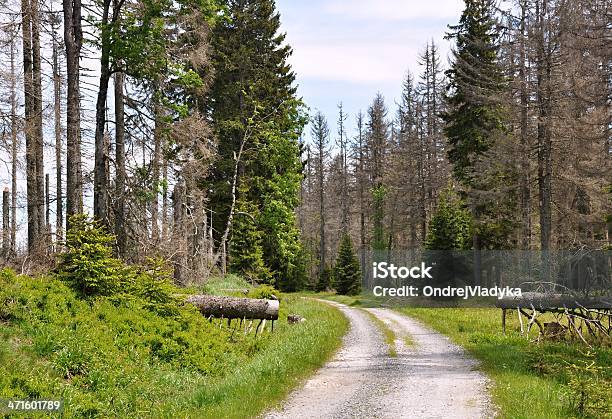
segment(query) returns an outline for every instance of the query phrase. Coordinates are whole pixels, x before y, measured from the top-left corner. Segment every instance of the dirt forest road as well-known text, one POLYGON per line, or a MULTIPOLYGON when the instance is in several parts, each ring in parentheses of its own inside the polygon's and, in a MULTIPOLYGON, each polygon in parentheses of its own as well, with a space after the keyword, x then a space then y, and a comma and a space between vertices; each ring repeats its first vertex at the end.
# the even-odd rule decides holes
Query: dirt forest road
POLYGON ((415 320, 386 309, 366 309, 373 315, 387 324, 395 332, 397 357, 390 356, 380 329, 365 311, 335 303, 329 303, 335 305, 350 319, 351 329, 345 337, 341 350, 302 387, 291 394, 279 410, 268 413, 265 418, 484 418, 493 416, 487 390, 487 378, 475 369, 478 364, 459 347, 453 344, 444 336, 425 327, 415 320), (404 337, 409 335, 415 345, 407 345, 404 337))

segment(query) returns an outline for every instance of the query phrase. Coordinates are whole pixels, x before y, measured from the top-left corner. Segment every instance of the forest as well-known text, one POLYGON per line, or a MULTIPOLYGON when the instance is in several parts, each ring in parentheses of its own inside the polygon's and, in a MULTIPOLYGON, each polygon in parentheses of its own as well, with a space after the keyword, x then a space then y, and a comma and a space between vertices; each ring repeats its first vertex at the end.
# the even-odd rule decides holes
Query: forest
POLYGON ((447 29, 453 48, 448 67, 434 42, 425 40, 419 58, 420 74, 406 74, 399 104, 389 104, 379 95, 358 115, 346 115, 339 97, 337 118, 331 122, 297 96, 296 77, 288 61, 292 51, 285 39, 273 0, 100 1, 91 3, 5 0, 2 4, 2 67, 0 72, 2 141, 3 225, 2 254, 6 262, 30 271, 50 267, 62 247, 73 216, 85 212, 116 237, 114 255, 130 263, 141 263, 151 257, 162 257, 172 269, 176 284, 204 283, 211 274, 233 272, 259 283, 270 283, 281 289, 325 288, 343 236, 349 236, 357 252, 390 249, 514 249, 543 251, 580 248, 605 249, 610 247, 611 188, 609 3, 605 1, 516 0, 510 4, 467 0, 460 21, 447 29))
POLYGON ((47 266, 61 247, 72 216, 85 211, 116 237, 115 254, 132 264, 150 257, 161 257, 171 263, 177 284, 201 283, 214 272, 231 272, 290 291, 314 286, 332 266, 343 234, 351 237, 357 251, 414 248, 555 250, 583 247, 604 249, 610 242, 610 81, 609 4, 604 1, 516 1, 504 10, 491 1, 468 1, 458 24, 449 26, 447 37, 454 44, 450 66, 445 68, 435 43, 426 41, 419 58, 421 74, 406 74, 399 105, 386 104, 382 95, 375 96, 365 112, 347 116, 340 98, 335 122, 309 108, 296 94, 295 75, 287 61, 293 50, 285 43, 274 1, 164 0, 144 3, 106 0, 95 3, 39 1, 16 2, 3 1, 1 107, 4 200, 2 253, 5 260, 28 266, 47 266))
MULTIPOLYGON (((2 190, 0 257, 0 415, 14 401, 51 399, 64 409, 57 417, 256 417, 270 411, 267 417, 400 417, 414 410, 440 417, 610 417, 612 382, 610 339, 610 252, 612 244, 612 80, 611 3, 607 0, 463 0, 457 21, 444 23, 450 55, 432 38, 422 39, 415 73, 405 72, 394 102, 379 92, 355 114, 349 114, 343 97, 333 97, 338 112, 328 116, 300 96, 300 76, 292 66, 292 48, 276 0, 0 0, 0 186, 2 190), (414 307, 374 298, 368 283, 370 260, 398 263, 394 255, 425 255, 428 251, 467 254, 475 275, 501 280, 500 269, 486 261, 487 252, 506 252, 535 266, 538 275, 524 277, 513 271, 502 279, 554 285, 566 267, 555 255, 580 256, 572 268, 591 306, 529 308, 514 301, 493 307, 414 307), (372 388, 385 389, 390 404, 372 388)), ((439 280, 437 268, 425 258, 414 261, 421 279, 439 280)), ((452 279, 468 276, 456 262, 444 267, 452 279)))

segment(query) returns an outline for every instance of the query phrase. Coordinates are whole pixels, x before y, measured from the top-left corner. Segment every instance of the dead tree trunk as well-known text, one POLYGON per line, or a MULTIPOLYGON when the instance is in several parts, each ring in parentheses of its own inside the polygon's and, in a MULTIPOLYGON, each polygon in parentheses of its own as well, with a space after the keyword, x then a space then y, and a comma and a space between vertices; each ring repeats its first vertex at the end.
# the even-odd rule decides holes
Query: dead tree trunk
MULTIPOLYGON (((50 179, 49 174, 45 174, 45 229, 46 233, 49 237, 51 236, 50 217, 50 196, 49 192, 50 186, 50 179)), ((49 240, 46 241, 48 246, 50 244, 49 240)))
POLYGON ((35 172, 37 216, 38 236, 37 251, 43 252, 47 244, 47 229, 44 210, 45 206, 45 184, 44 161, 42 88, 41 61, 40 28, 41 23, 38 0, 30 0, 31 15, 32 55, 32 87, 33 121, 35 148, 35 156, 34 154, 36 172, 35 172))
POLYGON ((80 71, 79 66, 82 41, 81 6, 81 0, 63 0, 64 30, 64 39, 66 50, 67 94, 66 121, 66 145, 67 149, 66 162, 67 173, 66 178, 66 206, 67 228, 69 228, 68 217, 82 212, 82 179, 80 145, 80 96, 79 77, 80 71))
POLYGON ((22 0, 21 4, 22 18, 23 66, 24 87, 25 119, 26 159, 27 214, 28 234, 28 252, 33 253, 38 246, 40 227, 39 227, 37 187, 36 150, 37 142, 35 138, 36 130, 34 119, 35 106, 33 80, 32 35, 32 10, 31 3, 27 0, 22 0))
POLYGON ((208 317, 211 316, 216 318, 237 319, 254 319, 277 320, 279 311, 279 300, 274 300, 254 299, 244 298, 226 297, 202 295, 194 295, 187 298, 186 302, 195 305, 202 314, 208 317))
POLYGON ((10 251, 10 246, 9 223, 9 192, 8 188, 3 189, 2 202, 2 254, 5 258, 9 255, 10 251))
POLYGON ((17 200, 17 162, 18 156, 17 152, 18 148, 18 138, 17 134, 18 130, 17 117, 16 79, 15 52, 15 43, 13 39, 11 41, 10 59, 11 75, 11 92, 10 96, 11 108, 11 219, 10 246, 11 254, 15 254, 16 250, 16 238, 17 222, 16 218, 17 200))
POLYGON ((53 73, 54 95, 54 118, 55 148, 56 172, 56 227, 55 238, 57 243, 61 242, 63 235, 63 213, 62 190, 62 137, 61 114, 61 80, 58 59, 58 49, 56 39, 55 27, 53 27, 53 43, 52 48, 53 58, 53 73))
POLYGON ((531 245, 531 206, 529 160, 528 117, 527 71, 525 62, 526 58, 526 47, 525 43, 526 37, 526 10, 527 6, 526 1, 521 2, 520 43, 520 64, 519 68, 520 88, 520 131, 521 161, 521 176, 520 174, 522 228, 521 237, 522 250, 529 250, 531 245))
POLYGON ((153 243, 157 243, 159 239, 159 192, 158 194, 160 175, 160 166, 162 150, 162 134, 163 130, 162 123, 163 118, 161 106, 159 102, 158 91, 156 91, 153 98, 154 128, 154 150, 151 164, 152 170, 153 198, 151 202, 151 238, 153 243))
POLYGON ((124 73, 117 72, 114 76, 115 125, 115 193, 116 197, 115 210, 115 233, 117 240, 117 251, 119 256, 124 256, 126 251, 127 239, 125 220, 125 185, 126 179, 125 156, 125 129, 124 106, 124 73))
POLYGON ((173 215, 174 219, 173 234, 173 241, 176 247, 176 250, 173 257, 174 277, 174 281, 176 284, 183 285, 185 281, 183 272, 186 261, 186 253, 184 217, 184 196, 185 188, 184 183, 180 182, 175 185, 172 197, 173 201, 173 215))
POLYGON ((166 158, 163 159, 162 176, 162 181, 163 185, 162 194, 162 212, 161 219, 162 231, 161 235, 163 240, 166 240, 168 237, 168 163, 166 158))
POLYGON ((102 2, 101 39, 100 71, 99 88, 96 103, 95 134, 94 144, 95 148, 94 171, 94 216, 97 221, 101 222, 103 226, 110 227, 110 222, 108 213, 109 207, 109 174, 107 170, 108 154, 108 150, 105 139, 106 115, 106 106, 109 84, 111 75, 110 62, 111 35, 109 26, 110 0, 106 0, 102 2))
POLYGON ((539 111, 537 132, 538 146, 538 177, 540 213, 540 245, 542 253, 543 277, 545 281, 549 278, 550 272, 548 255, 551 245, 552 207, 552 177, 550 116, 551 110, 551 51, 547 40, 546 17, 548 5, 546 0, 536 2, 536 11, 539 26, 537 66, 537 98, 539 111))

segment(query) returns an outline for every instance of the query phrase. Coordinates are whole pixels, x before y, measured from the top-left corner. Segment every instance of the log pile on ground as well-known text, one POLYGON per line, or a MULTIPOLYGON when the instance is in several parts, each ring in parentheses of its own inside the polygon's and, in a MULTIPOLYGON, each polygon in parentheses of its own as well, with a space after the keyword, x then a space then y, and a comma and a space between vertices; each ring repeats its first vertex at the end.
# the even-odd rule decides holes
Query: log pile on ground
POLYGON ((229 297, 202 295, 192 295, 186 299, 186 302, 195 305, 202 314, 207 317, 230 319, 248 319, 277 320, 279 312, 279 300, 256 299, 229 297))

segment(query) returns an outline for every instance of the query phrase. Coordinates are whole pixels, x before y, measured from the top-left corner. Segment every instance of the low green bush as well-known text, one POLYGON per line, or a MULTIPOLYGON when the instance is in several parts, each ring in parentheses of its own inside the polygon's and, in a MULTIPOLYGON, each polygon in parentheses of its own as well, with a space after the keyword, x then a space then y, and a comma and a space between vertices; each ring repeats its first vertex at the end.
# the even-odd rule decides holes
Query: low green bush
POLYGON ((612 380, 604 380, 605 373, 604 367, 596 363, 593 352, 587 351, 582 355, 587 359, 577 360, 565 366, 568 378, 564 395, 567 404, 571 413, 577 417, 596 418, 601 418, 612 417, 612 404, 610 400, 612 393, 612 380))
MULTIPOLYGON (((244 333, 236 321, 230 328, 226 322, 210 321, 201 315, 194 306, 177 301, 174 296, 184 291, 173 286, 163 261, 150 259, 144 266, 128 266, 113 257, 109 246, 112 241, 99 227, 82 217, 72 223, 66 250, 53 274, 34 278, 17 274, 7 268, 0 271, 0 398, 43 398, 64 400, 63 417, 219 417, 222 411, 225 416, 242 417, 246 408, 253 417, 284 395, 308 372, 320 365, 339 343, 346 321, 335 309, 304 301, 290 301, 281 306, 281 316, 286 320, 287 310, 319 318, 305 326, 291 327, 284 321, 278 322, 274 332, 244 333), (272 390, 262 397, 257 389, 269 385, 271 373, 280 368, 280 377, 275 377, 272 390), (306 344, 315 350, 306 354, 299 349, 306 344)), ((264 298, 277 292, 272 287, 260 287, 255 295, 264 298)), ((236 278, 229 278, 234 284, 218 284, 221 288, 241 286, 245 282, 236 278)))
POLYGON ((76 290, 85 296, 96 295, 111 295, 121 290, 124 282, 129 273, 127 267, 120 261, 112 257, 112 249, 110 245, 115 240, 112 236, 105 233, 102 227, 96 223, 89 221, 86 215, 77 215, 70 218, 71 227, 66 234, 66 251, 60 255, 60 262, 58 272, 59 276, 76 290))
MULTIPOLYGON (((176 305, 172 316, 149 307, 156 295, 146 298, 133 295, 128 299, 115 296, 99 296, 83 299, 80 293, 67 284, 53 277, 29 278, 4 271, 0 277, 0 297, 3 320, 0 325, 0 362, 5 370, 0 377, 0 397, 60 397, 71 401, 86 413, 99 412, 110 402, 124 405, 122 409, 114 410, 119 416, 123 408, 130 410, 141 403, 138 399, 145 387, 155 397, 155 392, 165 392, 163 388, 143 380, 141 376, 156 375, 171 371, 186 375, 220 376, 232 368, 244 362, 265 343, 265 339, 255 339, 208 322, 190 305, 176 305), (95 402, 88 398, 92 391, 96 392, 95 402)), ((158 290, 151 290, 150 285, 140 283, 141 287, 157 295, 158 290)))
POLYGON ((174 297, 177 291, 171 282, 171 271, 165 266, 165 262, 161 259, 148 259, 144 266, 130 266, 113 257, 111 245, 115 239, 112 235, 106 233, 104 229, 95 222, 91 221, 84 215, 77 215, 70 218, 71 227, 66 234, 66 250, 60 256, 59 264, 56 273, 57 277, 68 284, 80 295, 86 297, 104 296, 111 297, 116 301, 133 298, 141 299, 146 302, 146 307, 161 314, 172 315, 176 314, 175 307, 178 301, 174 297))
POLYGON ((248 298, 261 299, 280 299, 280 292, 273 287, 269 285, 259 285, 259 286, 250 290, 247 296, 248 298))

